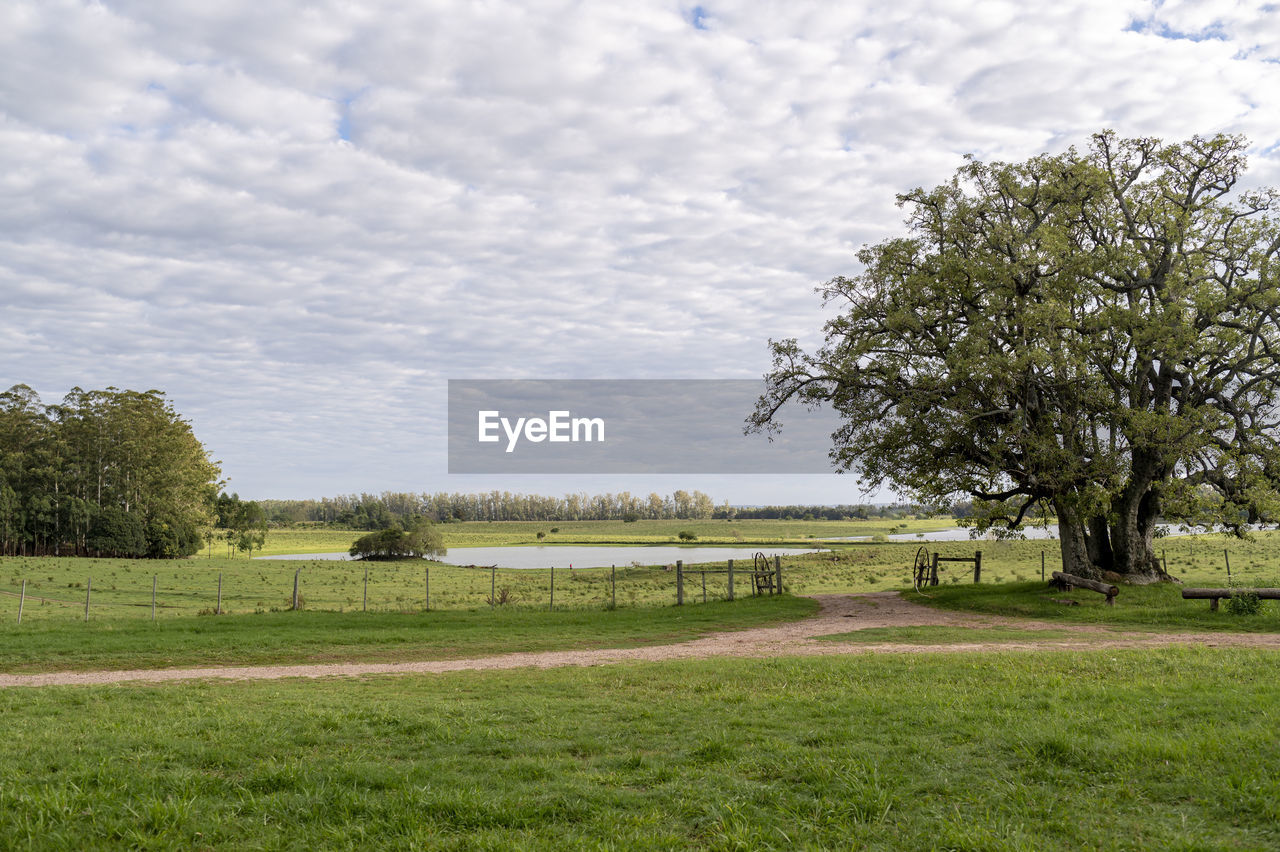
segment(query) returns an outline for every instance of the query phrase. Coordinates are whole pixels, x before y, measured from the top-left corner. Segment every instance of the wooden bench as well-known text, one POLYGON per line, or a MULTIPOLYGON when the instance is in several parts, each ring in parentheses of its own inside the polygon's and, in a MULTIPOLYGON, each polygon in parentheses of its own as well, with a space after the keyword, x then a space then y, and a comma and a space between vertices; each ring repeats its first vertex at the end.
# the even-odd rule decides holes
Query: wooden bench
POLYGON ((1074 587, 1085 588, 1105 595, 1107 606, 1114 606, 1114 600, 1120 590, 1116 586, 1081 577, 1063 572, 1054 571, 1049 585, 1069 591, 1074 587))
POLYGON ((1184 588, 1181 592, 1182 599, 1210 599, 1210 611, 1218 611, 1220 598, 1229 598, 1237 594, 1254 594, 1261 600, 1280 600, 1280 589, 1274 588, 1184 588))

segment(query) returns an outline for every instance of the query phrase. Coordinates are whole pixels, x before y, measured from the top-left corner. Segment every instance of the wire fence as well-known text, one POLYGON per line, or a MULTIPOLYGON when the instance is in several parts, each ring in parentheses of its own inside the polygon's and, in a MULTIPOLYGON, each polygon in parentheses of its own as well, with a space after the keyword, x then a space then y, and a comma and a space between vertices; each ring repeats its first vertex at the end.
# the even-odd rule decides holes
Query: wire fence
POLYGON ((40 567, 45 574, 12 572, 0 592, 12 605, 0 608, 0 623, 51 619, 140 618, 155 620, 179 616, 239 614, 303 610, 397 612, 443 609, 459 610, 506 607, 546 609, 690 604, 781 592, 782 556, 761 557, 754 563, 687 567, 680 561, 668 566, 625 565, 600 568, 505 569, 495 566, 457 566, 428 561, 366 562, 311 560, 295 564, 289 572, 253 561, 231 570, 200 570, 197 563, 182 563, 169 571, 147 575, 135 569, 98 559, 99 572, 77 579, 66 571, 51 571, 46 560, 40 567))

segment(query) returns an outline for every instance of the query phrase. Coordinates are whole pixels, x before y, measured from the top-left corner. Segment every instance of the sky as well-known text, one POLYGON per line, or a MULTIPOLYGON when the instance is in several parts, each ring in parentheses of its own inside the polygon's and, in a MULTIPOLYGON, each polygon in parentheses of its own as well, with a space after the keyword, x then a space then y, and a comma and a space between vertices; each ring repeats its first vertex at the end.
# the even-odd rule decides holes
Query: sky
POLYGON ((1251 139, 1249 183, 1280 184, 1280 83, 1280 10, 1269 4, 1222 2, 797 2, 382 2, 5 0, 0 6, 0 387, 28 383, 50 404, 74 387, 162 389, 221 466, 229 488, 249 498, 317 497, 351 492, 509 490, 530 493, 700 490, 737 504, 889 500, 887 491, 864 492, 853 476, 448 475, 446 441, 448 379, 759 379, 769 366, 768 339, 794 337, 814 349, 831 314, 814 289, 834 276, 855 274, 857 248, 904 232, 895 194, 945 181, 967 155, 1011 161, 1079 145, 1100 129, 1175 139, 1221 131, 1251 139))

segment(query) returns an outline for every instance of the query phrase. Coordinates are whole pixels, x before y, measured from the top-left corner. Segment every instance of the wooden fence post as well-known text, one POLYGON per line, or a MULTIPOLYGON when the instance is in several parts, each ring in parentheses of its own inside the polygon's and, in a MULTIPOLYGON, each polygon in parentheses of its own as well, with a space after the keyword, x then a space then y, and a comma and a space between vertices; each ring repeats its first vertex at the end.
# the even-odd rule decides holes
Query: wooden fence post
POLYGON ((91 585, 91 577, 87 578, 86 589, 86 598, 84 614, 84 621, 88 622, 89 616, 91 585))
POLYGON ((17 624, 20 625, 22 618, 25 600, 25 593, 26 581, 24 578, 22 582, 19 607, 17 617, 17 624))
POLYGON ((362 606, 362 611, 367 613, 367 597, 368 575, 368 566, 367 563, 364 567, 363 587, 362 606))
POLYGON ((490 600, 491 608, 496 607, 496 565, 491 567, 491 593, 490 600))
POLYGON ((292 610, 296 611, 299 607, 299 580, 300 568, 295 570, 295 575, 293 587, 292 610))
POLYGON ((1043 582, 1045 579, 1045 552, 1043 549, 1040 555, 1041 557, 1041 578, 1043 582))
POLYGON ((683 573, 682 560, 676 560, 676 567, 677 591, 677 606, 683 605, 683 573))
POLYGON ((554 610, 554 566, 552 566, 550 570, 550 599, 549 610, 554 610))
POLYGON ((156 619, 156 594, 158 575, 153 575, 153 581, 151 601, 151 612, 153 623, 156 619))
POLYGON ((215 611, 215 615, 221 615, 222 585, 222 573, 219 571, 218 578, 217 603, 215 611))
POLYGON ((430 597, 429 574, 429 566, 424 567, 424 596, 425 598, 424 611, 430 611, 430 597))
POLYGON ((937 586, 939 581, 939 554, 935 552, 932 556, 931 565, 931 570, 930 585, 937 586))
POLYGON ((780 555, 775 554, 776 586, 776 593, 780 595, 782 594, 782 588, 783 580, 781 559, 780 555))
POLYGON ((707 601, 706 572, 705 569, 701 572, 702 594, 702 602, 705 604, 707 601))
POLYGON ((611 606, 616 609, 616 565, 611 565, 611 606))
POLYGON ((976 584, 980 582, 982 557, 982 552, 980 550, 975 551, 974 568, 974 583, 976 584))
POLYGON ((1224 548, 1224 557, 1226 565, 1226 569, 1228 582, 1230 585, 1231 579, 1231 573, 1229 557, 1229 551, 1224 548))
POLYGON ((734 601, 734 559, 729 559, 727 563, 728 565, 728 601, 734 601))

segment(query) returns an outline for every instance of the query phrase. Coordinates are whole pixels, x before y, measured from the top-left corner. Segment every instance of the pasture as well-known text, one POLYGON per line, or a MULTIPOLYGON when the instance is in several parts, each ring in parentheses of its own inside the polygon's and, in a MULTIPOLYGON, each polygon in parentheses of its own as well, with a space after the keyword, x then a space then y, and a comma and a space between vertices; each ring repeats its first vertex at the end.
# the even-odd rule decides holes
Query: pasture
POLYGON ((119 687, 0 690, 6 736, 0 744, 0 835, 10 847, 254 848, 629 849, 1259 849, 1280 847, 1276 683, 1280 662, 1274 652, 1166 649, 1075 653, 996 653, 698 661, 409 677, 119 687))
MULTIPOLYGON (((0 689, 6 735, 0 745, 0 845, 27 848, 402 847, 471 848, 1265 849, 1280 846, 1276 681, 1280 658, 1273 649, 1189 647, 915 653, 647 662, 598 667, 347 678, 0 689)), ((614 607, 609 570, 556 571, 556 606, 550 607, 547 571, 485 571, 418 562, 370 563, 367 607, 362 563, 203 557, 175 562, 14 558, 0 560, 0 670, 6 673, 360 661, 447 660, 513 652, 646 647, 805 618, 816 604, 794 595, 752 597, 746 572, 739 573, 738 601, 725 601, 725 573, 700 574, 724 565, 686 566, 686 606, 674 607, 674 572, 652 567, 619 567, 614 607), (19 583, 28 583, 23 623, 15 623, 19 583), (223 578, 223 615, 214 616, 217 575, 223 578), (300 576, 301 610, 291 611, 294 574, 300 576), (91 576, 93 605, 86 623, 83 596, 91 576), (156 621, 149 610, 152 578, 158 587, 156 621)), ((983 584, 954 566, 918 601, 945 610, 1051 622, 1035 635, 1052 643, 1085 625, 1115 632, 1280 633, 1275 604, 1253 617, 1210 611, 1204 601, 1182 601, 1175 586, 1126 587, 1111 609, 1094 593, 1076 593, 1080 606, 1055 604, 1038 575, 1058 567, 1052 542, 951 542, 926 545, 947 556, 983 551, 983 584)), ((864 543, 784 559, 784 582, 789 592, 872 591, 906 586, 917 543, 864 543)), ((1170 572, 1194 584, 1225 585, 1228 555, 1233 579, 1252 585, 1280 585, 1280 536, 1268 532, 1247 543, 1210 536, 1162 540, 1170 572)), ((984 626, 887 627, 827 636, 821 644, 856 652, 871 644, 1023 643, 1026 630, 1005 621, 984 626)))

